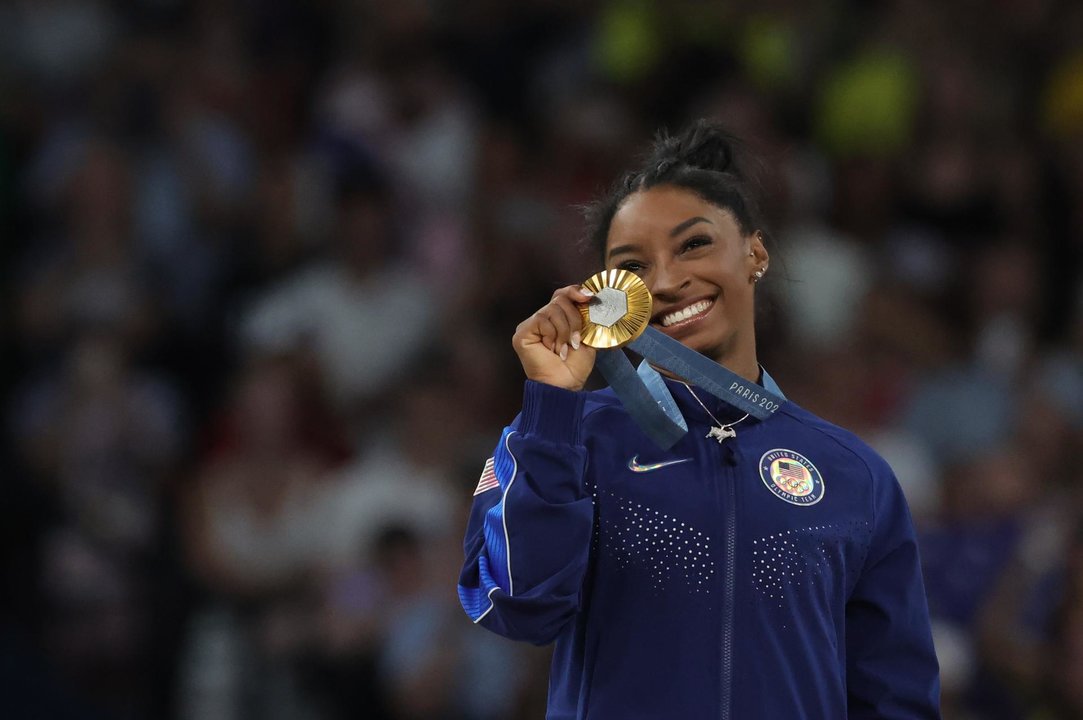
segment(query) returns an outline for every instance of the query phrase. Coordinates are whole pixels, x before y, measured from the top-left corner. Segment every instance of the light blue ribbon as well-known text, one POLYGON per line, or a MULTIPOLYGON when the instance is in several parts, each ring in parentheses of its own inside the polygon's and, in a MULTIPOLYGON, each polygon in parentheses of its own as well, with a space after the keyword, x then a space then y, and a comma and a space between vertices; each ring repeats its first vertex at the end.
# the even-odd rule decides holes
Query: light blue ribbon
POLYGON ((744 378, 649 326, 640 337, 627 346, 645 359, 637 372, 622 349, 607 350, 597 353, 596 364, 625 407, 642 430, 661 448, 670 449, 688 430, 687 423, 662 377, 651 365, 656 365, 697 386, 755 418, 762 420, 774 414, 787 401, 776 383, 764 370, 762 386, 744 378))

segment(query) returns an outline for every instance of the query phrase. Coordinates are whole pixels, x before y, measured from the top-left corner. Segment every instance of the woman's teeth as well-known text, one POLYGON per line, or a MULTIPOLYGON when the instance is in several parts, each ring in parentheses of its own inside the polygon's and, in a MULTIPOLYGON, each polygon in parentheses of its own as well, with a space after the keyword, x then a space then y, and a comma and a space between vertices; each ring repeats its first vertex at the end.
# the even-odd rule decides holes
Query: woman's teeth
POLYGON ((712 305, 714 301, 708 300, 702 300, 675 312, 663 316, 661 320, 661 326, 666 327, 690 319, 707 311, 712 305))

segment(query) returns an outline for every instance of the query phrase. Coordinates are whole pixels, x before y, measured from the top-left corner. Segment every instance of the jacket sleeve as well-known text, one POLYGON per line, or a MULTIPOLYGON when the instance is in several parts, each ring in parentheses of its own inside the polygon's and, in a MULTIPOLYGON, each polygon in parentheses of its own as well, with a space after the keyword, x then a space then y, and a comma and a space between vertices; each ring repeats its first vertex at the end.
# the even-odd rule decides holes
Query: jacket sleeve
POLYGON ((939 719, 939 669, 932 642, 928 610, 915 535, 910 514, 899 484, 885 464, 885 474, 874 482, 875 520, 868 553, 862 573, 849 597, 846 610, 847 688, 850 719, 902 720, 939 719))
POLYGON ((458 592, 463 608, 474 622, 508 638, 542 644, 553 641, 579 610, 582 587, 588 564, 594 513, 592 499, 583 486, 588 457, 579 436, 585 395, 527 380, 522 411, 513 424, 505 430, 476 490, 464 544, 465 562, 459 578, 458 592))

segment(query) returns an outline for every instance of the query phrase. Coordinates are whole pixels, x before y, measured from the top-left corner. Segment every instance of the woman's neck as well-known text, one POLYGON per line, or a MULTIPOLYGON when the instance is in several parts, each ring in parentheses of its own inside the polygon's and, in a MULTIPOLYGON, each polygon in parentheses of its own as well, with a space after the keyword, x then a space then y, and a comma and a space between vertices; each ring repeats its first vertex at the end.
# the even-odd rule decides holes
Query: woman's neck
MULTIPOLYGON (((754 383, 759 383, 761 372, 760 367, 754 354, 749 361, 742 363, 738 363, 727 360, 723 361, 715 360, 715 362, 741 377, 754 383)), ((664 377, 675 380, 688 383, 687 379, 681 377, 664 368, 652 364, 651 366, 664 377)))

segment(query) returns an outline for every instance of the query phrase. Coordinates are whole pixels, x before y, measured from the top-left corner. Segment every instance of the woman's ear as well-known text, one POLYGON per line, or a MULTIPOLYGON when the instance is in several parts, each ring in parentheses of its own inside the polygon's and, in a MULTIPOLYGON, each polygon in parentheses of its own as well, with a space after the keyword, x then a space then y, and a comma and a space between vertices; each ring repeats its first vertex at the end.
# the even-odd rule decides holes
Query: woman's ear
POLYGON ((752 236, 750 243, 750 249, 748 258, 749 274, 749 278, 751 282, 756 282, 762 278, 767 271, 769 263, 769 254, 766 248, 763 235, 761 231, 757 230, 752 236))

